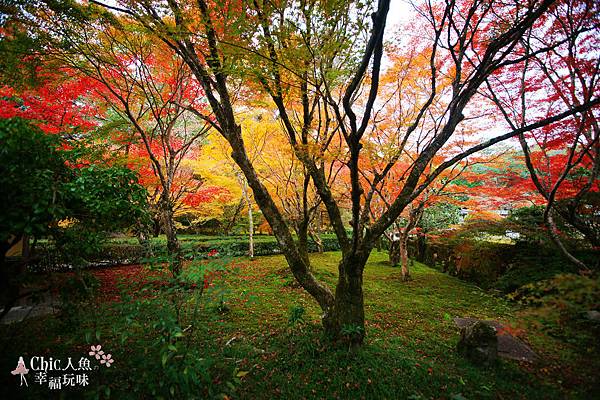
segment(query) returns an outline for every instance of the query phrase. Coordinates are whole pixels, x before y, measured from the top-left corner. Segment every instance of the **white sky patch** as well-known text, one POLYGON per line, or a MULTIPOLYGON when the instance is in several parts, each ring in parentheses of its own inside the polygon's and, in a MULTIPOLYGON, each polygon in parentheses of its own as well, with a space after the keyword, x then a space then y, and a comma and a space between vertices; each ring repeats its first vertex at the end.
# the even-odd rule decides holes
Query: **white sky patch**
POLYGON ((414 16, 415 12, 413 7, 408 1, 404 0, 391 0, 390 7, 388 14, 386 25, 386 31, 384 36, 384 40, 389 40, 391 35, 395 32, 399 25, 408 21, 414 16))

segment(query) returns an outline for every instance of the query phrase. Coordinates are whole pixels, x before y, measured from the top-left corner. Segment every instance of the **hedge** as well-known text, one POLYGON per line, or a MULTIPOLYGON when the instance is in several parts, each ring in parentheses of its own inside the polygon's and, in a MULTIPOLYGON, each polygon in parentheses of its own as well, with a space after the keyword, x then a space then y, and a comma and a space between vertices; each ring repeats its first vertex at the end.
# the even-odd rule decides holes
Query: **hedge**
MULTIPOLYGON (((185 258, 190 259, 206 258, 210 252, 217 252, 219 256, 238 257, 248 255, 249 247, 249 240, 233 240, 225 236, 222 240, 213 240, 205 242, 199 242, 188 239, 180 241, 181 248, 185 258)), ((87 260, 90 267, 143 263, 149 255, 144 247, 138 244, 110 241, 102 247, 102 252, 87 260)), ((57 252, 49 242, 36 247, 36 256, 28 268, 33 271, 55 271, 68 270, 72 268, 71 263, 57 252)), ((254 243, 254 256, 261 256, 281 254, 282 250, 273 236, 269 240, 262 239, 254 243)), ((336 251, 340 249, 336 237, 323 237, 322 242, 324 251, 336 251)), ((153 257, 166 257, 166 246, 155 243, 151 245, 153 257)), ((308 245, 309 252, 317 252, 317 244, 309 240, 308 245)))
MULTIPOLYGON (((568 262, 556 248, 527 242, 503 243, 471 238, 463 238, 459 240, 429 240, 419 250, 416 239, 409 242, 409 256, 431 266, 443 272, 453 275, 487 289, 495 289, 503 293, 509 293, 524 285, 541 280, 551 278, 560 273, 576 273, 578 268, 568 262)), ((584 260, 593 268, 598 259, 598 252, 583 249, 574 252, 579 258, 584 260)))

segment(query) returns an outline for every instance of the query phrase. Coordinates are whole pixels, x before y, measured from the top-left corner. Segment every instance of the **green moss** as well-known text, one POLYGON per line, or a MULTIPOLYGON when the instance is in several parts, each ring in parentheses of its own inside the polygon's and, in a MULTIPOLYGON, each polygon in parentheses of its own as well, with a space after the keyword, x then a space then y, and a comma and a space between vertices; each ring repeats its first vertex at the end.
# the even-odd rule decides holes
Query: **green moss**
MULTIPOLYGON (((459 394, 468 399, 520 398, 535 399, 590 398, 597 394, 597 381, 593 374, 578 374, 574 369, 587 364, 587 370, 597 370, 598 357, 578 354, 565 344, 534 330, 527 332, 543 361, 533 366, 521 367, 516 363, 502 360, 492 368, 478 369, 455 352, 460 333, 451 318, 459 316, 498 320, 511 327, 519 323, 519 309, 513 304, 489 294, 472 285, 416 262, 411 271, 413 281, 401 282, 399 269, 389 266, 386 253, 373 252, 366 269, 364 281, 367 334, 365 346, 354 353, 342 348, 331 348, 322 336, 320 325, 320 309, 308 294, 294 284, 282 256, 260 257, 252 261, 245 258, 235 259, 236 271, 226 275, 222 284, 230 311, 223 315, 213 305, 220 297, 219 291, 209 292, 204 298, 206 302, 196 320, 190 322, 196 327, 193 335, 186 336, 190 346, 210 361, 211 389, 201 396, 219 398, 219 393, 229 393, 230 397, 244 399, 301 398, 348 399, 457 398, 459 394), (301 321, 290 323, 290 310, 304 309, 301 321), (235 391, 225 385, 235 377, 235 391)), ((132 360, 147 359, 149 364, 158 358, 145 352, 147 343, 156 333, 142 325, 137 328, 126 321, 111 302, 97 305, 97 319, 90 318, 77 327, 60 325, 54 318, 30 320, 18 325, 0 327, 3 354, 1 368, 10 372, 21 353, 31 355, 46 351, 56 355, 74 353, 87 346, 85 332, 98 328, 103 347, 110 349, 116 362, 103 382, 110 386, 114 398, 141 398, 149 394, 131 392, 132 383, 160 377, 144 375, 145 365, 134 365, 132 360), (130 332, 128 343, 122 345, 120 338, 123 331, 130 332), (15 341, 16 331, 28 332, 15 341)), ((340 252, 310 255, 317 276, 331 285, 335 284, 340 252)), ((158 318, 150 307, 141 312, 145 322, 158 318)), ((4 387, 14 387, 13 381, 4 383, 4 387)))

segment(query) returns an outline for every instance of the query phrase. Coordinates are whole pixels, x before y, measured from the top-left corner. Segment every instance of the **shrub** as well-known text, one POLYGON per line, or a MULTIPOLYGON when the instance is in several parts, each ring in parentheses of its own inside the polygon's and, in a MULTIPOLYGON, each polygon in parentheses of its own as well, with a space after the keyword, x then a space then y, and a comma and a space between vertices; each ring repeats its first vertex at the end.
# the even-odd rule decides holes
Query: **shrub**
MULTIPOLYGON (((217 237, 211 240, 188 238, 184 238, 180 241, 185 258, 189 260, 207 258, 209 253, 216 252, 221 256, 234 257, 247 256, 249 247, 247 239, 224 237, 217 237)), ((140 245, 115 240, 107 242, 93 251, 86 252, 86 262, 92 266, 141 263, 146 259, 147 253, 146 249, 140 245)), ((54 242, 46 242, 38 246, 36 260, 29 265, 30 270, 39 271, 50 271, 69 270, 72 266, 69 259, 56 251, 54 242)), ((257 240, 254 245, 254 255, 261 256, 280 254, 281 250, 274 237, 261 238, 261 240, 257 240)), ((335 237, 325 237, 322 239, 324 251, 339 251, 339 245, 335 237)), ((166 246, 159 240, 152 243, 152 250, 155 257, 161 257, 166 256, 166 246)), ((309 241, 308 248, 310 252, 317 252, 317 247, 314 242, 309 241)))
POLYGON ((226 389, 216 386, 213 371, 216 360, 212 359, 208 350, 191 345, 191 339, 203 329, 200 314, 212 308, 202 306, 215 297, 213 291, 222 294, 220 277, 226 272, 226 261, 217 259, 193 261, 176 278, 165 272, 160 258, 146 265, 145 280, 141 282, 141 286, 132 291, 131 282, 127 282, 121 289, 122 302, 118 306, 124 319, 124 323, 128 328, 121 331, 121 342, 130 346, 139 346, 142 350, 133 352, 128 364, 143 366, 136 371, 142 376, 131 376, 131 390, 142 397, 163 398, 212 398, 233 392, 238 381, 234 371, 229 371, 229 377, 225 382, 226 389))
POLYGON ((590 277, 573 274, 559 274, 553 278, 528 284, 513 293, 509 297, 531 307, 530 312, 535 318, 536 324, 553 336, 558 337, 588 351, 599 351, 600 327, 600 319, 598 318, 600 310, 600 279, 596 277, 590 277))

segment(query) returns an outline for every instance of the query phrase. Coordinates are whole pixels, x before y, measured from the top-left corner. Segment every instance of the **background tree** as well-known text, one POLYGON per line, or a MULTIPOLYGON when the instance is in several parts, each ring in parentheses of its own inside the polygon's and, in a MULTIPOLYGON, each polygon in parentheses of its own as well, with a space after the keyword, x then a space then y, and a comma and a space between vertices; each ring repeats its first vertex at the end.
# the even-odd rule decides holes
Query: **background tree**
MULTIPOLYGON (((505 77, 490 77, 488 84, 488 95, 498 108, 507 125, 516 130, 538 116, 555 113, 559 109, 572 109, 590 101, 599 88, 600 60, 594 52, 599 42, 597 31, 600 10, 596 2, 570 0, 559 3, 551 10, 545 20, 533 26, 521 40, 520 52, 527 60, 504 71, 505 77), (551 51, 539 52, 550 47, 551 51)), ((582 233, 593 247, 600 246, 600 222, 597 218, 600 164, 600 128, 598 124, 598 105, 582 113, 518 136, 526 166, 530 176, 528 191, 536 193, 542 198, 545 206, 544 221, 553 240, 569 260, 581 268, 588 268, 571 254, 560 240, 560 234, 553 217, 555 213, 582 233)))
MULTIPOLYGON (((68 38, 68 44, 57 50, 55 56, 67 63, 87 77, 100 83, 100 89, 95 93, 117 116, 131 124, 134 137, 126 139, 138 141, 149 159, 152 172, 157 182, 155 193, 160 225, 166 236, 168 253, 173 258, 172 269, 175 274, 180 272, 182 258, 174 220, 175 208, 179 199, 193 200, 193 194, 185 193, 194 179, 193 174, 185 174, 182 163, 188 154, 197 149, 199 140, 207 134, 211 122, 197 118, 198 111, 204 108, 203 91, 192 76, 188 67, 180 60, 176 58, 170 48, 148 36, 127 27, 128 21, 115 19, 104 21, 112 23, 103 29, 85 33, 87 28, 86 22, 73 18, 69 23, 59 27, 53 25, 56 34, 68 38)), ((201 185, 196 180, 196 190, 201 185)))

